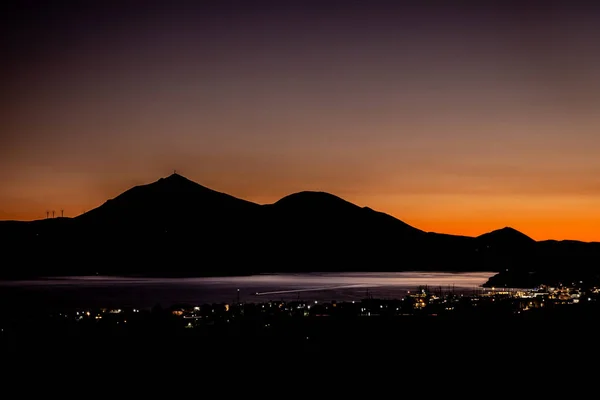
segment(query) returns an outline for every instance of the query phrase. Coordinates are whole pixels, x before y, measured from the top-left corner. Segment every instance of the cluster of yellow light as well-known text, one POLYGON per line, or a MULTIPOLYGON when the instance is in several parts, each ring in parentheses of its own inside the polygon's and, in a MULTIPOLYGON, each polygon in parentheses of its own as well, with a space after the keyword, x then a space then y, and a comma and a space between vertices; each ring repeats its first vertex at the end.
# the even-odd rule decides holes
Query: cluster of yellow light
POLYGON ((420 298, 415 302, 414 307, 415 308, 424 308, 426 305, 425 301, 421 298, 420 298))

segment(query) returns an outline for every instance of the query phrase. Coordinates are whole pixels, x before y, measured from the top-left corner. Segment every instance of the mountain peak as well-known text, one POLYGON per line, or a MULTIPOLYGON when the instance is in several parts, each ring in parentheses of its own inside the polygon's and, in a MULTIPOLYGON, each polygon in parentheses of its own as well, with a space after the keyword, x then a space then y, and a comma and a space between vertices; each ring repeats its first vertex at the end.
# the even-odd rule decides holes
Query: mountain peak
POLYGON ((258 205, 203 186, 177 173, 174 173, 166 177, 161 178, 151 183, 133 187, 114 198, 109 200, 99 207, 80 215, 84 218, 96 218, 100 220, 120 219, 140 221, 150 215, 156 215, 156 210, 171 210, 170 214, 182 220, 189 219, 202 213, 197 210, 201 208, 210 212, 220 209, 229 211, 247 207, 258 207, 258 205))
POLYGON ((328 208, 341 205, 346 206, 350 206, 358 208, 357 206, 339 197, 329 193, 321 191, 302 191, 285 196, 274 204, 278 206, 286 206, 296 208, 298 207, 303 208, 328 208))
POLYGON ((514 233, 522 234, 522 233, 515 229, 511 227, 507 226, 504 227, 500 229, 495 230, 495 232, 503 232, 507 233, 516 234, 514 233))
POLYGON ((192 183, 196 185, 198 184, 194 182, 176 172, 172 174, 164 178, 161 178, 157 181, 159 182, 163 181, 161 182, 186 183, 192 183))
POLYGON ((161 178, 149 184, 138 186, 138 190, 142 189, 148 191, 148 190, 155 191, 162 191, 172 193, 204 192, 221 193, 214 190, 197 183, 197 182, 191 180, 178 173, 174 173, 166 177, 161 178))
POLYGON ((478 238, 483 238, 499 240, 506 241, 512 241, 529 242, 533 243, 535 240, 521 232, 511 227, 507 226, 506 227, 489 232, 479 236, 478 238))
POLYGON ((162 178, 165 179, 171 179, 184 178, 183 176, 176 172, 173 173, 166 178, 162 178))

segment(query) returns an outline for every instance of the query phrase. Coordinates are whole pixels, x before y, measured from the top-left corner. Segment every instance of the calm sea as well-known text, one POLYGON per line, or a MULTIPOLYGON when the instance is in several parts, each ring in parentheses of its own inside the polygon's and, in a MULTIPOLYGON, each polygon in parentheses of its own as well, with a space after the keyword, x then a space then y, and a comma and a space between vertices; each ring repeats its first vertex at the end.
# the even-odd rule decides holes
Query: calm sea
POLYGON ((476 290, 495 272, 454 273, 420 272, 377 273, 363 273, 270 274, 238 277, 182 278, 132 278, 99 276, 93 277, 67 277, 22 281, 0 281, 0 290, 3 294, 3 306, 27 305, 39 308, 50 307, 126 307, 149 308, 159 303, 163 307, 181 303, 196 305, 210 303, 227 303, 237 301, 238 297, 241 302, 259 302, 272 300, 347 301, 363 299, 368 295, 378 298, 392 299, 404 297, 408 291, 424 286, 443 291, 453 290, 464 293, 476 290))

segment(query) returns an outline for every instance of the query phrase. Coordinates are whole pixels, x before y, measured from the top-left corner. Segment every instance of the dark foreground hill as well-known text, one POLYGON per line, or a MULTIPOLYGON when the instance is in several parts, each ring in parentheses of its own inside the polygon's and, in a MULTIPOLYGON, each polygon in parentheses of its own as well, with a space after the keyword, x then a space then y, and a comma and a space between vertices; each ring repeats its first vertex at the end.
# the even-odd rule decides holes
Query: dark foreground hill
POLYGON ((0 233, 3 261, 0 273, 3 278, 11 278, 73 274, 129 274, 175 276, 237 275, 270 272, 381 271, 431 270, 438 271, 499 271, 496 283, 506 283, 508 278, 524 281, 544 277, 555 279, 597 276, 600 264, 600 243, 536 241, 511 228, 505 228, 477 237, 467 237, 424 232, 389 215, 350 203, 334 195, 322 192, 301 192, 285 197, 273 204, 259 205, 207 188, 176 174, 147 185, 136 186, 97 208, 75 218, 55 218, 28 222, 8 221, 0 222, 0 233))

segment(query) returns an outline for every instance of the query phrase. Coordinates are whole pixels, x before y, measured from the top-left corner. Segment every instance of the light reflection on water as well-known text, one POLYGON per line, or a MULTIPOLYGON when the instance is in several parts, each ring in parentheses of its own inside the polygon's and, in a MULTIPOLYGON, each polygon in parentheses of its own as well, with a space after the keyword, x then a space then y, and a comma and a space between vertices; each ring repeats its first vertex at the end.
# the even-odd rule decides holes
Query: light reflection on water
POLYGON ((365 273, 270 274, 236 277, 156 278, 94 276, 90 277, 68 277, 41 279, 37 280, 0 282, 1 287, 12 290, 14 296, 41 301, 58 302, 65 306, 80 307, 106 306, 135 307, 143 308, 150 307, 158 303, 165 306, 177 303, 188 303, 193 304, 231 302, 236 301, 239 292, 240 301, 245 302, 294 299, 327 301, 336 300, 341 301, 360 300, 368 294, 377 298, 401 298, 409 291, 425 285, 435 289, 463 291, 472 291, 486 282, 493 272, 452 273, 430 272, 365 273))

